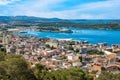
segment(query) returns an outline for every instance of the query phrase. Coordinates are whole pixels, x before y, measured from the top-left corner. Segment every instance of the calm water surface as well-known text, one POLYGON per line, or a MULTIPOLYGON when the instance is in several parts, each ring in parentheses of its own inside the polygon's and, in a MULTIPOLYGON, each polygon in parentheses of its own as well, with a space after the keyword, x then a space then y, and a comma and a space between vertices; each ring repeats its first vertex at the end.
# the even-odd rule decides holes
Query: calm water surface
POLYGON ((120 44, 120 31, 112 30, 95 30, 91 29, 77 28, 68 28, 74 32, 72 33, 68 33, 54 32, 39 32, 27 31, 27 33, 23 33, 24 35, 31 36, 31 35, 37 37, 42 37, 42 38, 46 37, 56 39, 66 39, 81 40, 86 40, 93 44, 104 42, 106 42, 110 45, 113 44, 120 44))

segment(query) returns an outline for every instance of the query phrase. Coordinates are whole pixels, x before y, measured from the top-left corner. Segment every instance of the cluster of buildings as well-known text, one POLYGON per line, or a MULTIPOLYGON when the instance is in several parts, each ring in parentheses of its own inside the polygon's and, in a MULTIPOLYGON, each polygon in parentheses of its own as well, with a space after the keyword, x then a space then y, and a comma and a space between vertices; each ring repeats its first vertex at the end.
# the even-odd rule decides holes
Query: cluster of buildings
POLYGON ((91 73, 95 72, 97 78, 101 71, 107 71, 115 73, 120 73, 120 45, 114 44, 112 46, 108 46, 107 43, 91 44, 87 43, 89 42, 82 41, 78 42, 79 41, 63 40, 58 40, 45 38, 41 38, 29 37, 18 35, 9 34, 3 38, 0 38, 6 50, 6 53, 11 54, 11 53, 20 54, 28 61, 30 62, 31 67, 34 67, 36 63, 40 63, 43 65, 44 65, 50 69, 54 70, 71 68, 72 67, 79 67, 91 73), (99 54, 100 52, 105 54, 99 54), (92 54, 89 53, 93 52, 92 53, 92 54))

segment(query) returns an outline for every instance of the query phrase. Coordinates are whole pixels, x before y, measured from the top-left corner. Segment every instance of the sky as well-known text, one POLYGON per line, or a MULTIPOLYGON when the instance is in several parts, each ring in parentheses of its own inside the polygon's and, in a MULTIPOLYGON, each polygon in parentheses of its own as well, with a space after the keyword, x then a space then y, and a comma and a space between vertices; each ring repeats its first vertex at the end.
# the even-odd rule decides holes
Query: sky
POLYGON ((53 18, 70 19, 120 19, 120 0, 0 0, 0 16, 31 16, 42 17, 49 18, 53 18))

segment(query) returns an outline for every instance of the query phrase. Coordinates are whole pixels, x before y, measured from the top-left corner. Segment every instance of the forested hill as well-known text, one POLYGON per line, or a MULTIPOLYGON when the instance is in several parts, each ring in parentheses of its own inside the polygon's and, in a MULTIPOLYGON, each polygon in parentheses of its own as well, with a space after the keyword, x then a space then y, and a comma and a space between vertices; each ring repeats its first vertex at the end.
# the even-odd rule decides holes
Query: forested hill
POLYGON ((79 23, 102 23, 115 22, 120 22, 120 20, 110 20, 108 19, 104 20, 100 19, 102 20, 97 20, 93 19, 95 20, 83 19, 66 19, 52 18, 44 18, 29 16, 0 16, 0 22, 3 22, 8 23, 12 21, 19 21, 32 22, 66 22, 79 23))
POLYGON ((67 22, 69 20, 65 20, 56 18, 43 18, 30 16, 0 16, 0 21, 3 22, 7 22, 8 23, 14 21, 18 21, 31 22, 67 22))
POLYGON ((32 26, 47 27, 51 27, 49 26, 54 27, 73 27, 84 28, 99 29, 105 29, 120 30, 120 19, 114 20, 107 19, 105 20, 94 20, 78 19, 67 19, 51 18, 44 18, 29 16, 0 16, 0 24, 5 24, 3 23, 7 24, 12 27, 15 26, 24 26, 22 27, 28 26, 26 27, 32 26))

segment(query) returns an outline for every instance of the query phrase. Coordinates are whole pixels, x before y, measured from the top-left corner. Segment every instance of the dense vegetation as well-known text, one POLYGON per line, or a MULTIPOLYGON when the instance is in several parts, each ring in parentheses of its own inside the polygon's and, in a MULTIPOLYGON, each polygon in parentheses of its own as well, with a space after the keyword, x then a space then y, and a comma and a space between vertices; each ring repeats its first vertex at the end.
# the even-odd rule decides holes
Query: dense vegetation
POLYGON ((104 55, 104 52, 96 50, 92 51, 88 51, 88 54, 92 55, 96 54, 100 55, 104 55))
MULTIPOLYGON (((26 27, 25 26, 27 27, 32 26, 47 27, 72 27, 85 28, 100 29, 109 29, 120 30, 120 20, 72 20, 66 19, 50 18, 41 18, 37 17, 21 16, 15 16, 17 17, 11 16, 0 16, 0 24, 3 23, 10 24, 5 27, 11 27, 9 26, 13 27, 20 26, 26 27)), ((59 31, 57 29, 53 29, 53 30, 57 31, 55 30, 59 31)))
MULTIPOLYGON (((4 52, 0 52, 0 80, 93 80, 93 77, 88 74, 88 73, 84 71, 79 68, 73 68, 62 70, 50 70, 44 66, 40 64, 39 63, 35 65, 36 66, 31 68, 29 64, 21 55, 11 54, 5 54, 4 52)), ((120 79, 120 75, 119 74, 115 74, 108 72, 102 72, 98 78, 96 79, 99 80, 118 80, 120 79)))
POLYGON ((34 73, 37 79, 40 80, 93 80, 93 78, 87 74, 87 73, 83 71, 79 68, 74 68, 63 70, 55 70, 57 71, 53 70, 52 71, 46 70, 48 69, 43 66, 39 64, 35 64, 37 65, 32 69, 34 69, 34 73))
POLYGON ((97 80, 120 80, 120 74, 115 74, 108 72, 102 72, 98 78, 97 80))
POLYGON ((31 68, 30 67, 28 62, 26 62, 26 61, 21 55, 11 54, 5 54, 4 52, 0 52, 0 80, 93 80, 93 76, 92 78, 90 75, 89 76, 87 72, 85 72, 79 68, 72 68, 64 70, 50 70, 48 69, 44 66, 40 64, 36 64, 35 67, 31 68))
POLYGON ((26 61, 21 55, 9 54, 6 55, 5 53, 1 52, 0 53, 0 80, 36 80, 36 78, 32 72, 27 62, 26 61))
POLYGON ((105 29, 116 30, 120 30, 120 23, 119 22, 115 22, 103 23, 79 23, 65 22, 13 22, 15 23, 11 25, 14 26, 28 26, 26 27, 30 26, 34 26, 45 27, 65 27, 63 28, 68 27, 66 28, 70 27, 83 28, 97 29, 105 29))
POLYGON ((57 27, 71 27, 84 28, 98 29, 111 29, 120 30, 120 23, 118 22, 102 23, 78 23, 64 22, 58 22, 60 23, 52 22, 47 22, 45 23, 38 23, 37 26, 42 26, 42 27, 46 26, 50 26, 54 27, 52 26, 57 27))

